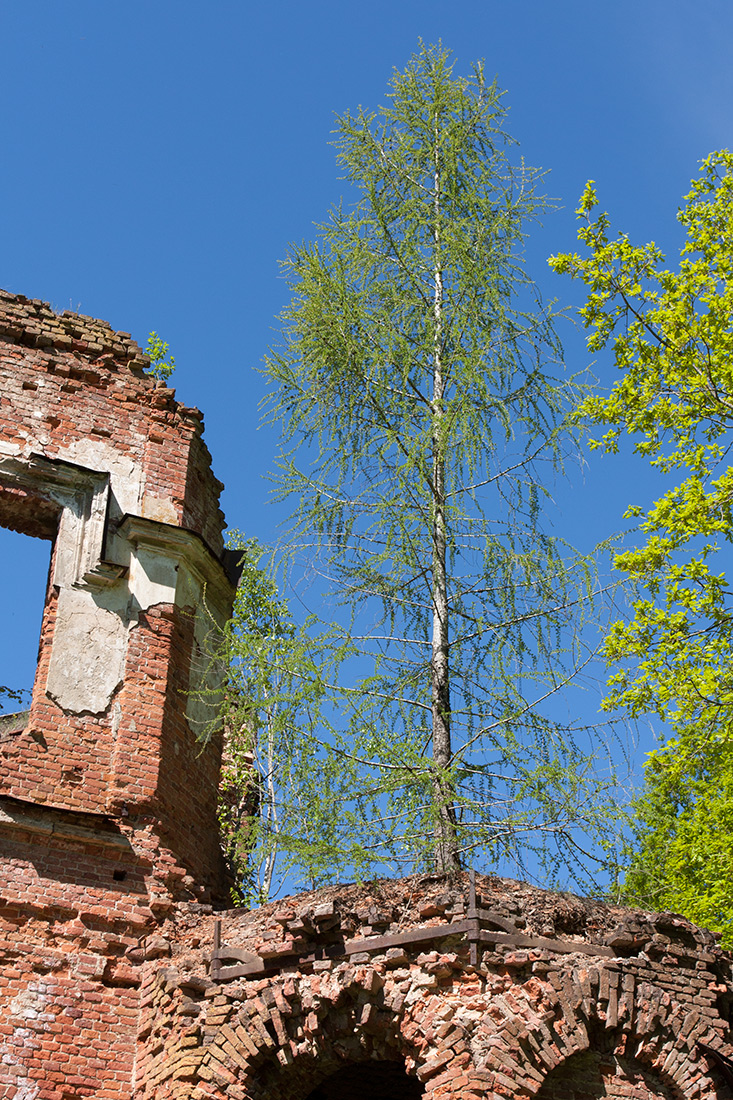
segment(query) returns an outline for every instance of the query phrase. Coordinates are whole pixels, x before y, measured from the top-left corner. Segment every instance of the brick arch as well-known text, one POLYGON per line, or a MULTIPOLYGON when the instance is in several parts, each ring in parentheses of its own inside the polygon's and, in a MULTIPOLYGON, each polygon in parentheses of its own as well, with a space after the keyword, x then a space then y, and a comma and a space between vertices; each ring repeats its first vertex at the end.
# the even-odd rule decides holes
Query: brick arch
POLYGON ((636 1058, 628 1058, 611 1053, 588 1049, 574 1054, 550 1072, 534 1100, 567 1100, 568 1096, 582 1095, 585 1100, 627 1100, 631 1095, 636 1100, 684 1100, 678 1089, 669 1087, 656 1072, 648 1070, 636 1058))
MULTIPOLYGON (((298 975, 279 982, 241 1004, 236 1015, 220 1028, 198 1066, 198 1077, 220 1087, 221 1092, 210 1093, 245 1100, 321 1100, 319 1090, 328 1079, 351 1069, 357 1077, 361 1065, 366 1075, 380 1074, 379 1067, 396 1066, 396 1076, 405 1075, 414 1081, 427 1043, 415 1030, 409 1038, 402 1033, 406 1015, 401 1004, 390 1003, 384 998, 383 981, 376 970, 347 968, 343 973, 324 976, 298 975)), ((417 1097, 425 1090, 420 1086, 417 1097)))
POLYGON ((493 1000, 486 1017, 477 1027, 472 1046, 478 1064, 494 1081, 530 1094, 537 1100, 565 1100, 576 1093, 578 1075, 582 1069, 589 1078, 583 1100, 601 1097, 642 1100, 730 1100, 727 1086, 718 1087, 696 1049, 699 1041, 716 1043, 716 1033, 704 1011, 697 1013, 661 988, 627 975, 622 985, 614 985, 615 970, 601 966, 589 969, 577 968, 552 975, 553 982, 529 982, 493 1000))
POLYGON ((717 1041, 708 1017, 647 982, 633 983, 627 976, 619 999, 611 967, 574 968, 510 985, 481 987, 472 980, 470 995, 460 981, 450 980, 434 992, 422 988, 419 971, 406 996, 378 968, 342 965, 326 973, 282 975, 242 990, 211 1011, 221 1021, 205 1044, 161 1051, 162 1068, 151 1096, 227 1100, 323 1100, 318 1089, 347 1070, 360 1081, 359 1069, 387 1065, 424 1085, 425 1100, 438 1096, 474 1100, 507 1096, 528 1096, 540 1100, 567 1100, 579 1075, 587 1087, 583 1098, 654 1100, 729 1100, 730 1090, 714 1081, 696 1050, 697 1042, 717 1041), (189 1092, 180 1092, 179 1077, 200 1083, 189 1092))

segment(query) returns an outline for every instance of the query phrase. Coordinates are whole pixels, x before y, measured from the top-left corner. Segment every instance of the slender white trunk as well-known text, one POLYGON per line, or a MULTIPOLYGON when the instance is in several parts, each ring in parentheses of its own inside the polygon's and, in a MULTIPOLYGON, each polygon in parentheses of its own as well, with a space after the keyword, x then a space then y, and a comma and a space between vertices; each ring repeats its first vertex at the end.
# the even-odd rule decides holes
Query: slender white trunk
POLYGON ((435 820, 435 853, 438 872, 450 874, 460 870, 456 824, 453 783, 444 775, 452 760, 450 713, 449 616, 446 561, 447 543, 445 500, 445 453, 442 422, 443 414, 444 380, 442 354, 443 284, 440 229, 441 197, 440 157, 438 125, 436 121, 434 152, 434 279, 433 326, 434 330, 432 404, 432 633, 431 680, 434 780, 435 820))
POLYGON ((273 717, 272 708, 267 708, 267 792, 268 806, 267 813, 269 829, 272 835, 271 848, 266 861, 263 883, 261 892, 265 902, 269 899, 272 888, 272 883, 278 851, 278 846, 276 838, 278 833, 278 825, 276 795, 274 780, 274 752, 273 717))

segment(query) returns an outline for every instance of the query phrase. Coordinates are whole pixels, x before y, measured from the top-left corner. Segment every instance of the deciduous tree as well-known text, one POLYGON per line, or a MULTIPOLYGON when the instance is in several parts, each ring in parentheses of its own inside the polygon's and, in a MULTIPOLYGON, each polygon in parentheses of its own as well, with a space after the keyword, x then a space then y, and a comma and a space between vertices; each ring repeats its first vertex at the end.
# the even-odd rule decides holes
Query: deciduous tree
POLYGON ((6 706, 22 704, 27 702, 30 694, 27 690, 21 689, 19 690, 10 688, 6 686, 0 685, 0 710, 4 709, 6 706))
POLYGON ((687 474, 646 512, 633 504, 627 515, 642 518, 643 545, 619 554, 615 563, 637 585, 632 619, 615 623, 606 643, 606 657, 615 667, 607 706, 621 706, 633 715, 655 713, 671 725, 672 737, 650 757, 646 770, 646 789, 638 805, 638 849, 626 882, 629 896, 659 906, 677 909, 706 924, 733 930, 733 852, 729 826, 733 813, 733 765, 731 709, 733 705, 733 599, 720 551, 732 543, 733 470, 729 463, 733 417, 733 154, 722 150, 705 160, 677 217, 686 233, 677 270, 670 270, 656 245, 634 246, 624 234, 612 238, 608 215, 596 213, 597 197, 589 182, 578 212, 582 222, 579 237, 588 250, 585 256, 565 254, 551 259, 553 268, 583 280, 590 289, 581 314, 591 333, 587 341, 593 352, 611 345, 621 377, 607 397, 586 397, 579 415, 608 429, 594 445, 613 453, 623 432, 633 437, 635 449, 666 475, 687 474))
POLYGON ((342 806, 345 783, 351 788, 349 769, 337 766, 320 749, 329 718, 322 711, 328 690, 324 680, 340 652, 331 633, 320 638, 309 620, 296 626, 284 599, 279 595, 264 548, 234 532, 229 541, 242 550, 242 569, 231 620, 225 629, 223 655, 228 669, 223 707, 219 713, 225 729, 225 748, 220 789, 219 818, 224 847, 234 874, 237 895, 248 902, 263 903, 288 880, 292 887, 294 879, 312 888, 319 886, 344 859, 337 831, 344 825, 342 806))

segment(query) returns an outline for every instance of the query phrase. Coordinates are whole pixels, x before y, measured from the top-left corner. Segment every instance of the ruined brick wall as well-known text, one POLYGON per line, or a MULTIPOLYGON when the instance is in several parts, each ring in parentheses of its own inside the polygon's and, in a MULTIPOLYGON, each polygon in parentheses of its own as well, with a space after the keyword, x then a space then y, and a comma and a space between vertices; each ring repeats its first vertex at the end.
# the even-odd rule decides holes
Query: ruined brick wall
POLYGON ((669 914, 644 914, 596 902, 548 893, 511 881, 479 876, 473 898, 467 875, 454 883, 419 878, 362 887, 334 888, 272 904, 252 913, 230 911, 221 917, 218 953, 215 947, 215 918, 181 909, 166 927, 172 957, 145 965, 136 1078, 139 1100, 297 1100, 457 1098, 464 1100, 534 1097, 538 1100, 728 1100, 733 1094, 714 1052, 730 1053, 731 960, 710 935, 669 914))
POLYGON ((131 1097, 140 968, 147 940, 179 901, 226 896, 226 877, 218 841, 215 812, 221 741, 216 730, 205 745, 199 738, 214 713, 207 693, 216 688, 219 669, 209 659, 216 629, 229 615, 234 590, 223 565, 222 516, 217 504, 221 486, 212 473, 200 413, 176 402, 173 390, 143 374, 147 360, 129 336, 93 319, 54 312, 43 303, 0 292, 0 524, 53 544, 31 711, 0 731, 0 1097, 56 1099, 131 1097))
MULTIPOLYGON (((86 552, 84 545, 62 545, 63 526, 92 527, 97 499, 79 502, 88 480, 90 498, 104 497, 103 534, 98 559, 59 585, 54 563, 42 631, 37 680, 27 729, 0 748, 0 775, 5 794, 51 805, 96 813, 153 809, 160 821, 192 808, 210 820, 218 765, 217 749, 202 754, 191 720, 191 654, 203 641, 196 637, 196 613, 206 626, 202 577, 214 617, 232 594, 216 558, 222 552, 222 515, 218 508, 219 484, 211 473, 209 456, 201 439, 202 415, 175 402, 173 391, 141 373, 146 361, 137 345, 102 322, 67 314, 57 317, 45 304, 0 294, 0 489, 6 496, 0 522, 31 534, 41 534, 55 542, 54 558, 86 552), (185 768, 198 758, 199 782, 176 792, 167 789, 176 764, 185 768), (188 591, 175 575, 183 558, 190 569, 188 591), (83 694, 78 683, 98 677, 98 690, 83 694), (61 468, 69 485, 47 483, 61 468), (97 471, 110 484, 92 484, 97 471), (59 640, 59 615, 67 629, 59 640), (185 530, 188 544, 173 537, 185 530), (58 650, 54 679, 54 643, 58 650)), ((83 543, 86 536, 72 531, 65 544, 83 543)))
POLYGON ((58 315, 45 303, 0 291, 0 329, 4 386, 0 408, 0 436, 5 454, 11 454, 15 442, 23 452, 39 447, 49 456, 85 464, 95 454, 100 468, 108 467, 110 454, 119 465, 129 458, 131 478, 122 503, 143 516, 190 527, 207 537, 215 554, 222 550, 223 516, 218 506, 219 483, 209 474, 210 458, 201 444, 202 414, 175 401, 174 391, 142 373, 149 360, 128 334, 116 332, 104 321, 69 313, 58 315), (192 465, 188 458, 193 445, 197 445, 192 465))

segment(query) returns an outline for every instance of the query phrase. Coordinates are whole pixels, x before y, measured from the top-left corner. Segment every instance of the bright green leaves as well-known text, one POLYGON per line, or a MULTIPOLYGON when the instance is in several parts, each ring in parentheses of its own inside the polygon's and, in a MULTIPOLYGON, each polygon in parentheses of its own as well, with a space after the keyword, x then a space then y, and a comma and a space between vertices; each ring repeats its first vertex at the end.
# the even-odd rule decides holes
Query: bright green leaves
POLYGON ((285 877, 310 887, 319 886, 331 867, 343 860, 345 822, 340 811, 351 784, 350 770, 325 746, 330 732, 327 677, 344 653, 331 635, 313 633, 311 621, 296 627, 267 566, 262 548, 233 532, 232 541, 243 552, 242 571, 233 614, 223 641, 228 677, 222 714, 226 733, 220 804, 220 821, 225 847, 237 878, 239 896, 251 902, 261 902, 277 891, 285 877))
POLYGON ((167 382, 175 369, 175 361, 173 356, 169 356, 169 344, 163 341, 156 332, 150 332, 146 348, 146 354, 150 359, 150 363, 146 370, 149 375, 160 381, 167 382))
POLYGON ((722 934, 724 947, 733 944, 733 745, 727 736, 713 739, 674 741, 649 756, 646 768, 645 791, 637 803, 636 850, 625 881, 625 896, 628 902, 682 913, 692 920, 722 934))
POLYGON ((655 245, 633 246, 624 234, 611 241, 607 214, 591 217, 596 204, 595 191, 588 185, 578 212, 584 223, 578 233, 591 256, 565 255, 551 258, 550 266, 585 282, 589 289, 587 302, 580 312, 586 326, 592 330, 587 341, 591 350, 601 350, 612 337, 616 365, 625 373, 607 398, 591 397, 578 413, 593 423, 611 425, 610 446, 621 428, 636 437, 635 446, 665 470, 683 466, 702 477, 710 475, 720 457, 719 439, 728 429, 728 418, 733 412, 733 291, 731 247, 733 236, 733 156, 726 151, 712 155, 702 165, 701 178, 694 183, 678 219, 688 232, 677 273, 663 268, 664 258, 655 245))
POLYGON ((591 254, 553 257, 550 266, 583 281, 589 289, 582 315, 593 351, 611 344, 621 377, 607 397, 594 396, 582 402, 577 417, 608 429, 595 445, 614 452, 621 432, 633 437, 636 450, 667 474, 680 469, 690 475, 651 507, 640 527, 647 536, 646 544, 618 555, 615 565, 629 576, 636 588, 633 620, 616 623, 606 640, 606 657, 620 669, 611 677, 608 707, 623 706, 634 716, 653 711, 671 724, 677 737, 651 756, 646 773, 646 790, 637 807, 639 849, 626 882, 630 898, 680 910, 693 918, 731 931, 729 912, 733 849, 721 824, 733 816, 732 756, 729 746, 733 700, 733 604, 726 574, 716 567, 720 549, 731 544, 733 472, 727 465, 733 419, 733 154, 723 150, 706 159, 678 217, 687 234, 676 272, 664 268, 664 258, 654 245, 632 246, 625 235, 611 241, 607 215, 594 216, 595 195, 589 184, 578 212, 583 222, 579 235, 591 254))
POLYGON ((588 186, 578 212, 585 222, 578 234, 590 251, 590 257, 564 256, 553 258, 551 266, 583 280, 590 290, 581 314, 590 330, 589 347, 600 348, 612 337, 616 366, 624 373, 607 398, 593 396, 582 403, 578 415, 593 424, 611 426, 598 444, 613 452, 621 431, 633 436, 636 449, 665 471, 685 468, 692 476, 656 503, 641 526, 648 536, 646 545, 619 556, 615 564, 649 592, 655 604, 641 598, 635 605, 635 620, 629 625, 618 624, 607 644, 607 655, 611 661, 638 661, 636 677, 627 673, 616 679, 611 700, 638 712, 654 700, 654 709, 678 722, 704 721, 710 705, 717 721, 717 692, 708 693, 711 681, 727 677, 729 627, 728 596, 725 578, 706 564, 722 542, 730 542, 733 475, 724 465, 733 406, 733 271, 730 248, 733 231, 733 156, 725 151, 707 159, 678 218, 688 232, 678 272, 668 271, 656 246, 633 247, 625 236, 610 240, 607 215, 592 217, 596 202, 594 190, 588 186))

